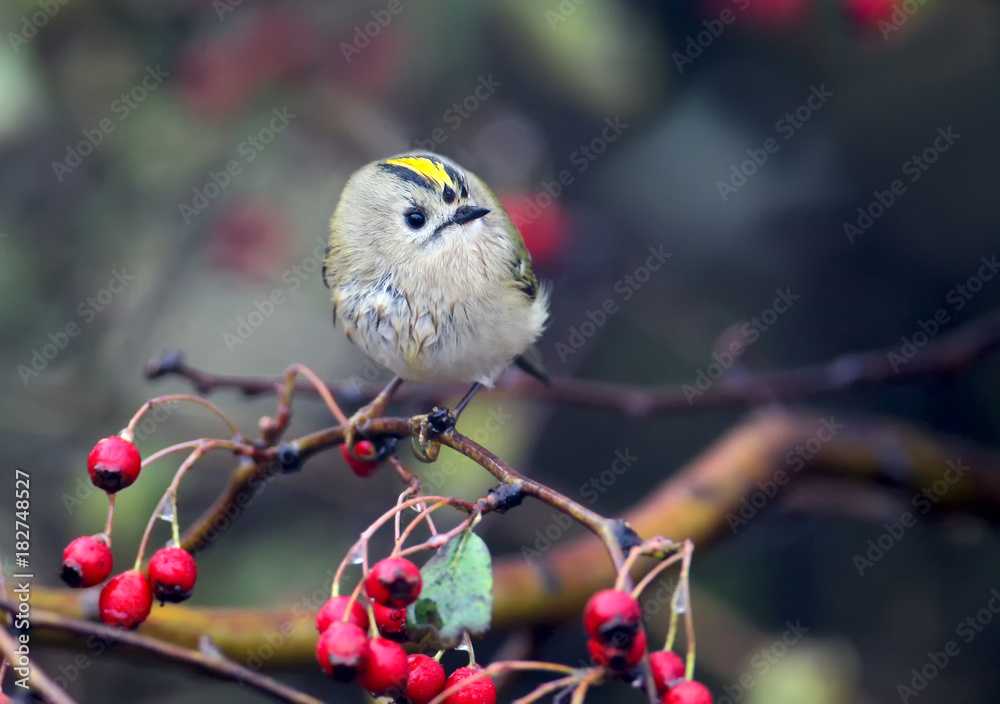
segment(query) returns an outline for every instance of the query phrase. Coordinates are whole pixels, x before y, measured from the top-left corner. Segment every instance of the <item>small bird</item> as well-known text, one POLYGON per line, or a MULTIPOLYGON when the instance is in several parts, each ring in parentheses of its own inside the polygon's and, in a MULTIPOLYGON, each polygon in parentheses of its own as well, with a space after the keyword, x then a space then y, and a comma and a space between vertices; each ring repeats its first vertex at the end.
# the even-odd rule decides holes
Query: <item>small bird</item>
POLYGON ((481 386, 491 387, 512 361, 540 379, 548 381, 535 343, 544 329, 548 315, 548 293, 535 276, 525 242, 495 195, 482 180, 452 161, 435 153, 405 153, 362 166, 346 183, 332 218, 323 278, 332 294, 334 322, 340 321, 348 338, 378 363, 392 371, 397 377, 373 404, 384 406, 392 392, 405 380, 436 384, 467 382, 474 385, 456 408, 455 417, 481 386))

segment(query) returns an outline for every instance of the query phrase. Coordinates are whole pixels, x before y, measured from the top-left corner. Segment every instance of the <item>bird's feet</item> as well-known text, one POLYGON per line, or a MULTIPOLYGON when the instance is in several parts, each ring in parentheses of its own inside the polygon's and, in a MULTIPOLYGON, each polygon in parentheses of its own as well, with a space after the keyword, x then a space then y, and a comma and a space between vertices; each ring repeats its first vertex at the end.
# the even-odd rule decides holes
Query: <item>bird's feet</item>
POLYGON ((412 449, 416 458, 421 461, 427 463, 434 462, 439 456, 441 444, 437 437, 455 426, 457 419, 455 415, 446 408, 436 407, 426 415, 417 416, 413 419, 418 425, 419 433, 411 439, 412 449))

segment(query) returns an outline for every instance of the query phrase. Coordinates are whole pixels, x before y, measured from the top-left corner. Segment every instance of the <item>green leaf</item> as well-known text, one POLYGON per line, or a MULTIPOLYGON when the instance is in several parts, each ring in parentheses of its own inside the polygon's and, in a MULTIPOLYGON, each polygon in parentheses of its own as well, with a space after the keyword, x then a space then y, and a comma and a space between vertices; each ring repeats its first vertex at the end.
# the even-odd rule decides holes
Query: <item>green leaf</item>
POLYGON ((481 634, 488 630, 491 621, 493 577, 489 549, 481 538, 469 530, 450 540, 421 570, 423 585, 419 599, 408 608, 408 627, 422 637, 430 636, 432 640, 443 645, 454 645, 466 629, 472 634, 481 634))

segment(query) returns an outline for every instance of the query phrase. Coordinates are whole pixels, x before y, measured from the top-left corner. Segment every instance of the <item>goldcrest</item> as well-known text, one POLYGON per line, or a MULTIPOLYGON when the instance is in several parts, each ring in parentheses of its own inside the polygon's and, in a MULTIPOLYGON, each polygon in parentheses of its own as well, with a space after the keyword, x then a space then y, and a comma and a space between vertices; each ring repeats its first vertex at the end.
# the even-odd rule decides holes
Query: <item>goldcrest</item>
POLYGON ((331 221, 324 279, 332 294, 335 325, 339 320, 349 340, 402 379, 433 384, 467 382, 491 387, 512 361, 542 379, 546 378, 534 345, 544 329, 548 315, 548 295, 535 276, 524 240, 494 193, 478 177, 447 158, 431 153, 409 153, 370 163, 357 171, 346 183, 331 221))

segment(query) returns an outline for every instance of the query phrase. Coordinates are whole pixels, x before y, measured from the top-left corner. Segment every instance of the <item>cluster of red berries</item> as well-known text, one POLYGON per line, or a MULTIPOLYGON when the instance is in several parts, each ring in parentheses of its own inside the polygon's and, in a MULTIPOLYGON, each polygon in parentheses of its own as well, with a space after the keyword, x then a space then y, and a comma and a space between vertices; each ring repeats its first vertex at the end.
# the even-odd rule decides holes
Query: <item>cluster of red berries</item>
MULTIPOLYGON (((588 637, 588 650, 593 661, 597 664, 619 674, 626 675, 632 672, 639 664, 647 650, 647 639, 643 629, 641 606, 631 594, 617 589, 606 589, 593 595, 584 608, 584 624, 588 637)), ((650 665, 658 697, 663 696, 662 704, 712 704, 713 698, 708 689, 699 682, 685 679, 685 664, 679 656, 670 651, 659 651, 650 654, 650 665)))
MULTIPOLYGON (((150 560, 147 575, 136 569, 128 570, 110 579, 102 589, 99 600, 100 617, 104 623, 124 628, 135 628, 149 616, 154 598, 162 602, 180 602, 190 597, 197 577, 197 566, 191 554, 178 547, 167 547, 156 552, 150 560)), ((88 470, 93 484, 111 495, 135 483, 141 468, 141 455, 131 441, 117 435, 100 440, 88 456, 88 470)), ((79 537, 70 542, 63 552, 61 575, 64 582, 74 588, 89 588, 104 582, 112 572, 113 562, 109 536, 105 534, 79 537)))
MULTIPOLYGON (((406 607, 416 601, 422 588, 420 570, 406 558, 387 558, 376 563, 365 578, 364 587, 371 604, 375 625, 380 637, 369 637, 370 620, 368 611, 361 600, 346 596, 336 596, 328 600, 317 613, 316 626, 320 634, 315 654, 323 671, 334 680, 341 682, 356 681, 373 696, 388 696, 415 704, 426 704, 445 690, 478 673, 477 667, 461 667, 446 678, 444 667, 435 659, 423 654, 408 655, 399 643, 407 640, 406 607)), ((496 704, 496 685, 487 676, 462 688, 445 700, 445 704, 496 704)))

